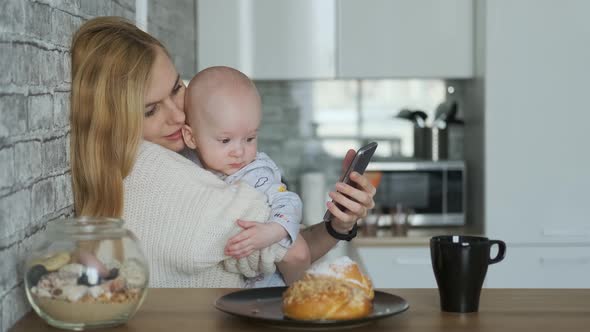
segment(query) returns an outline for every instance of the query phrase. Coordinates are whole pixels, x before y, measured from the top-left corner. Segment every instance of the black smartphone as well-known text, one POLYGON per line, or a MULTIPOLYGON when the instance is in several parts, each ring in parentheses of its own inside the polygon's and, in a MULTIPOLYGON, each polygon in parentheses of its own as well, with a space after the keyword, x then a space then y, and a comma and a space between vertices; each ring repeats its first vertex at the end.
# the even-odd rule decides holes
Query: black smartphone
MULTIPOLYGON (((371 142, 358 150, 354 159, 353 159, 345 173, 341 177, 339 182, 350 184, 350 174, 354 171, 358 172, 359 174, 363 174, 373 155, 376 149, 378 144, 375 142, 371 142)), ((330 221, 332 216, 331 211, 327 210, 324 216, 323 221, 330 221)), ((338 207, 342 209, 343 207, 336 203, 338 207)))

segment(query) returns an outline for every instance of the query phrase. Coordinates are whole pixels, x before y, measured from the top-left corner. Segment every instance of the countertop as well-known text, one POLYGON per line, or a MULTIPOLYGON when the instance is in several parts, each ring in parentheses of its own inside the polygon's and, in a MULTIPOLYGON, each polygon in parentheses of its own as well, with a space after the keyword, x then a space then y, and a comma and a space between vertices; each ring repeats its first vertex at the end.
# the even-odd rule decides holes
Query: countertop
POLYGON ((408 228, 405 234, 401 235, 390 227, 383 228, 360 226, 357 237, 350 242, 354 247, 379 246, 429 246, 429 241, 431 237, 438 235, 465 235, 482 236, 483 232, 479 228, 470 226, 436 227, 412 227, 408 228))
MULTIPOLYGON (((384 289, 384 291, 401 296, 409 302, 410 308, 406 312, 355 328, 349 331, 459 331, 532 331, 536 332, 553 331, 587 331, 590 324, 590 289, 483 289, 481 297, 479 313, 461 314, 440 312, 437 289, 384 289)), ((191 331, 231 331, 274 331, 277 329, 257 324, 226 314, 215 309, 213 305, 215 298, 236 290, 230 289, 150 289, 145 303, 135 316, 125 325, 99 331, 191 331)), ((48 325, 33 312, 30 312, 13 327, 12 331, 61 331, 48 325)))

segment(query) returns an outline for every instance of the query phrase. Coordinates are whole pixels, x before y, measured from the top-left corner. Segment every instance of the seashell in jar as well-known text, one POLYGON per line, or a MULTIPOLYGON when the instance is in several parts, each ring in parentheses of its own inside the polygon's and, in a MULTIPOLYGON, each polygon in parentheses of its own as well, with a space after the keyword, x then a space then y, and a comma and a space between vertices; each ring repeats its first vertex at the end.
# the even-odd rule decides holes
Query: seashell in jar
POLYGON ((85 273, 83 273, 77 280, 78 285, 93 286, 100 284, 101 280, 101 279, 97 270, 93 268, 88 268, 85 273))
POLYGON ((118 260, 114 259, 112 260, 106 261, 104 264, 107 269, 107 270, 111 271, 111 270, 116 268, 117 270, 120 269, 121 265, 122 265, 118 260))
POLYGON ((72 285, 76 285, 77 283, 77 278, 73 277, 75 278, 70 277, 68 278, 61 278, 58 276, 57 278, 53 278, 52 284, 53 288, 62 288, 65 286, 72 285))
POLYGON ((70 253, 66 252, 59 252, 48 257, 44 258, 37 259, 32 262, 32 265, 42 265, 49 271, 56 271, 69 262, 71 258, 70 253))
POLYGON ((121 276, 120 276, 116 278, 103 285, 105 285, 106 288, 107 286, 108 291, 113 293, 124 290, 127 286, 127 281, 121 276))
POLYGON ((130 259, 125 261, 120 270, 119 273, 126 281, 129 288, 140 288, 145 286, 147 279, 143 266, 136 259, 130 259))
POLYGON ((103 287, 99 286, 93 286, 88 289, 88 293, 94 298, 98 298, 105 293, 105 291, 103 287))
POLYGON ((65 298, 71 302, 76 302, 81 299, 84 295, 86 295, 88 291, 88 287, 87 286, 79 285, 69 285, 71 286, 66 286, 62 289, 63 295, 65 298))
POLYGON ((58 274, 61 278, 65 279, 78 278, 82 275, 85 269, 86 268, 82 265, 77 263, 73 263, 65 265, 59 269, 58 274))
POLYGON ((90 268, 97 270, 99 276, 104 277, 108 276, 109 271, 105 265, 94 255, 88 252, 82 251, 78 255, 79 262, 87 267, 87 273, 90 268))

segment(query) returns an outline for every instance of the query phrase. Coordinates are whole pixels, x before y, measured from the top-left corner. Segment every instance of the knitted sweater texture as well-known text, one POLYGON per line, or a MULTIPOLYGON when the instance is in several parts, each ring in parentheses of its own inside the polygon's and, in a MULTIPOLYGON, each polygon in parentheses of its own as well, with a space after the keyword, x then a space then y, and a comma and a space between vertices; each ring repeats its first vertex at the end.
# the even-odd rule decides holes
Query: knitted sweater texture
POLYGON ((275 267, 274 263, 281 261, 287 250, 277 244, 254 253, 247 258, 236 261, 224 255, 223 251, 228 239, 242 230, 236 224, 237 219, 263 222, 267 220, 270 211, 263 194, 244 184, 228 185, 211 173, 199 167, 179 154, 149 142, 142 142, 132 172, 124 179, 124 219, 127 227, 137 236, 148 261, 150 269, 150 287, 219 287, 236 288, 244 286, 244 274, 249 276, 253 273, 272 273, 275 267), (226 266, 234 266, 233 273, 224 269, 224 260, 226 266))

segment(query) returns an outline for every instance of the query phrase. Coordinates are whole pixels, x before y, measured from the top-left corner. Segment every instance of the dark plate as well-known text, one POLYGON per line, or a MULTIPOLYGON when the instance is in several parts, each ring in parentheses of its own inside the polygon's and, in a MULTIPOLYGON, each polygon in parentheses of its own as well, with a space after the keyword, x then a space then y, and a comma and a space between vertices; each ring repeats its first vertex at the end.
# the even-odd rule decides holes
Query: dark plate
POLYGON ((367 317, 349 320, 329 320, 307 321, 296 320, 290 319, 284 316, 282 310, 282 295, 287 287, 273 287, 271 288, 262 288, 241 290, 227 294, 217 299, 214 304, 216 308, 224 312, 254 321, 262 324, 285 328, 318 329, 325 329, 351 327, 367 324, 373 321, 394 315, 403 312, 409 308, 408 303, 401 297, 391 294, 379 291, 375 291, 375 297, 373 301, 373 312, 367 317))

